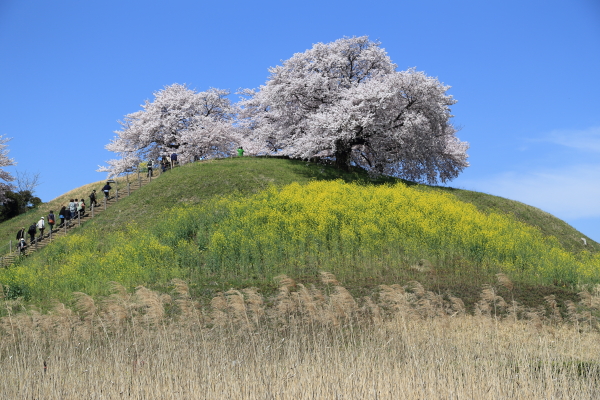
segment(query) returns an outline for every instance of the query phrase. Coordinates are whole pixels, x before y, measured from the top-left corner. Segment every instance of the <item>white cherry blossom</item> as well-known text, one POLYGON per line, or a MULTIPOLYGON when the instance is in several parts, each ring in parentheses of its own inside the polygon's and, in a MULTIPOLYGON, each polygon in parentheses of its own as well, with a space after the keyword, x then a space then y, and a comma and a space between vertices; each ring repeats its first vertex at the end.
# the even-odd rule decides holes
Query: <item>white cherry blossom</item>
POLYGON ((12 159, 7 156, 9 152, 7 142, 10 141, 10 138, 6 138, 2 135, 0 135, 0 180, 5 181, 0 183, 0 203, 7 201, 6 192, 13 190, 14 186, 10 184, 15 178, 8 172, 1 168, 4 167, 16 165, 16 162, 12 159))
POLYGON ((245 140, 263 144, 255 146, 274 153, 303 158, 317 157, 330 159, 341 167, 356 165, 375 173, 380 173, 428 183, 445 182, 455 177, 468 165, 466 152, 468 144, 457 139, 456 132, 450 121, 452 117, 450 107, 457 102, 445 92, 450 88, 437 80, 413 69, 398 71, 378 42, 371 42, 366 36, 341 39, 327 44, 319 43, 303 53, 298 53, 279 66, 269 69, 271 74, 266 84, 255 90, 246 90, 239 92, 245 99, 240 102, 240 127, 245 130, 245 140))
POLYGON ((154 93, 154 102, 146 101, 141 110, 127 115, 121 123, 122 129, 115 132, 117 135, 105 148, 118 154, 121 158, 108 161, 108 166, 102 166, 97 170, 108 172, 111 177, 127 172, 140 161, 150 159, 157 159, 162 156, 167 156, 174 152, 178 154, 178 160, 183 163, 202 158, 208 158, 230 154, 235 146, 235 129, 232 124, 235 108, 227 97, 230 93, 226 90, 212 88, 204 92, 197 92, 184 85, 174 84, 154 93))

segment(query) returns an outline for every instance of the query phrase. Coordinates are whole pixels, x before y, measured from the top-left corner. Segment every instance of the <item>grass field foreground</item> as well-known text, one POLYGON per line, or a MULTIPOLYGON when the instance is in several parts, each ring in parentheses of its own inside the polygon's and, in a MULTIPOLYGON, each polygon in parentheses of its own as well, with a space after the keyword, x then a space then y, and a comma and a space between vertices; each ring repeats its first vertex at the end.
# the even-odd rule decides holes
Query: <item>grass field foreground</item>
MULTIPOLYGON (((566 319, 560 316, 551 297, 537 308, 528 309, 501 301, 490 286, 484 289, 476 315, 467 315, 461 301, 425 291, 419 283, 383 286, 378 298, 353 298, 331 273, 321 273, 322 288, 304 286, 285 276, 278 277, 279 294, 269 301, 254 289, 232 290, 216 294, 209 306, 203 308, 182 280, 173 281, 170 295, 139 287, 132 293, 113 283, 111 296, 96 300, 79 292, 73 310, 57 303, 52 313, 19 312, 0 318, 0 392, 7 398, 33 398, 56 399, 93 398, 173 399, 188 398, 278 398, 287 399, 342 398, 353 399, 376 398, 468 398, 487 399, 510 398, 596 398, 600 385, 600 338, 597 321, 586 315, 600 305, 598 292, 582 294, 580 305, 571 304, 566 319), (500 310, 510 311, 501 317, 500 310)), ((14 312, 20 307, 19 300, 4 304, 14 312)))

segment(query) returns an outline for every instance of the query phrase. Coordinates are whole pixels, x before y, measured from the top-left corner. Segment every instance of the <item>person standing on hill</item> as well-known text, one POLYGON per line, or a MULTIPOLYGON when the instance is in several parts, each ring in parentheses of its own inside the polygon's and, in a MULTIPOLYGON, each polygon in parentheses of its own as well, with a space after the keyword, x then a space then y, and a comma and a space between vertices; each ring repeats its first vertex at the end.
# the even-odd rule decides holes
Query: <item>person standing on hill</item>
POLYGON ((37 232, 36 228, 36 224, 35 222, 29 227, 28 232, 29 236, 30 234, 30 242, 32 245, 35 241, 35 236, 37 232))
POLYGON ((75 219, 77 210, 77 207, 74 199, 70 199, 69 206, 69 216, 68 220, 72 220, 75 219))
POLYGON ((20 239, 26 239, 26 234, 25 227, 22 227, 18 232, 16 238, 19 242, 20 239))
POLYGON ((55 216, 53 210, 50 210, 50 211, 47 217, 48 223, 48 224, 50 227, 50 234, 51 234, 53 230, 53 226, 55 225, 55 216))
POLYGON ((93 207, 97 207, 98 205, 98 203, 96 201, 96 190, 94 189, 89 196, 90 200, 90 206, 93 207))
POLYGON ((41 217, 36 226, 37 228, 38 230, 39 228, 40 234, 39 241, 43 240, 45 227, 45 221, 44 217, 41 217))
POLYGON ((62 205, 61 209, 59 211, 59 217, 61 221, 60 226, 61 227, 64 225, 65 221, 66 211, 67 213, 65 205, 62 205))
POLYGON ((83 197, 78 204, 78 214, 80 218, 84 216, 85 214, 85 205, 83 197))
POLYGON ((110 191, 112 188, 109 183, 108 181, 104 187, 103 187, 102 191, 103 191, 105 196, 105 200, 108 200, 109 195, 110 191))
POLYGON ((65 210, 65 215, 64 213, 66 225, 68 228, 70 225, 71 218, 71 214, 68 204, 67 207, 65 210))
POLYGON ((25 252, 26 247, 26 243, 24 238, 21 238, 18 243, 17 246, 19 251, 19 255, 23 255, 25 252))
POLYGON ((244 151, 243 147, 240 146, 237 150, 238 157, 243 157, 244 151))
POLYGON ((147 165, 148 177, 152 177, 153 173, 153 163, 152 159, 149 159, 147 163, 147 165))
POLYGON ((175 152, 170 155, 171 164, 171 168, 175 167, 177 163, 178 158, 177 153, 176 154, 175 152))

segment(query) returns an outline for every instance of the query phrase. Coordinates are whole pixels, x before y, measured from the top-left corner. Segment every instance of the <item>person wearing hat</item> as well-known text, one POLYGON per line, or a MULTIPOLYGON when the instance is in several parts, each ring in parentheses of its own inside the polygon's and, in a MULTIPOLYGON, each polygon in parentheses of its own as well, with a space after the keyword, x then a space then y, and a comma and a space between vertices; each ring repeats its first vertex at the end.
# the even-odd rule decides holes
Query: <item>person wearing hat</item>
POLYGON ((40 234, 39 241, 43 240, 43 236, 45 227, 45 220, 43 216, 42 216, 38 222, 37 225, 38 230, 39 228, 40 234))
POLYGON ((25 251, 26 247, 26 243, 24 238, 21 238, 18 242, 17 246, 19 251, 19 255, 23 255, 25 251))

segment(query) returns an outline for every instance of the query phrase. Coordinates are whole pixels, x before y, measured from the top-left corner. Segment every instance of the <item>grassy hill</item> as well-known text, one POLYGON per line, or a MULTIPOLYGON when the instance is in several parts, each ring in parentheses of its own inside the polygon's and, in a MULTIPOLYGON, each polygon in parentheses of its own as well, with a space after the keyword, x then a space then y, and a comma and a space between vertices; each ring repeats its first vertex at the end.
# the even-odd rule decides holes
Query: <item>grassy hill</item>
MULTIPOLYGON (((330 244, 319 244, 319 237, 313 238, 316 254, 303 265, 298 260, 298 248, 290 250, 283 245, 267 260, 268 249, 252 258, 216 260, 207 235, 224 231, 226 240, 235 239, 240 231, 251 231, 250 226, 234 225, 229 219, 233 208, 251 204, 257 195, 274 186, 279 188, 295 183, 302 185, 322 181, 355 183, 362 192, 403 181, 389 178, 372 180, 362 171, 343 172, 328 166, 288 159, 248 157, 208 161, 188 165, 169 171, 113 206, 109 211, 88 222, 75 233, 54 243, 20 263, 0 273, 0 282, 4 285, 21 285, 34 302, 49 303, 54 297, 66 302, 71 292, 81 291, 94 295, 109 294, 109 281, 118 281, 131 288, 142 284, 157 290, 169 290, 169 279, 180 278, 189 281, 192 294, 210 299, 216 292, 235 287, 257 287, 267 294, 278 290, 272 278, 281 272, 310 283, 319 281, 318 270, 332 270, 355 295, 372 294, 380 284, 403 283, 417 279, 429 290, 462 297, 467 305, 477 302, 482 284, 494 284, 497 272, 507 272, 516 283, 512 290, 497 286, 501 294, 518 299, 526 304, 539 304, 542 297, 553 294, 562 299, 575 299, 577 290, 572 273, 568 280, 534 272, 535 254, 515 255, 513 261, 500 262, 489 257, 477 258, 482 250, 457 243, 450 246, 449 238, 461 236, 450 231, 433 246, 430 239, 423 239, 423 249, 416 243, 410 250, 405 235, 400 246, 389 241, 378 254, 359 251, 360 245, 348 244, 357 252, 325 250, 330 244), (521 271, 513 267, 520 262, 521 271)), ((600 249, 600 245, 550 214, 521 203, 481 193, 441 187, 433 187, 404 182, 413 197, 417 192, 425 202, 428 198, 472 212, 470 204, 481 212, 479 229, 490 223, 485 218, 500 215, 516 223, 520 222, 535 228, 525 233, 539 244, 574 262, 591 262, 600 249), (587 247, 582 244, 581 237, 587 238, 587 247)), ((98 182, 74 190, 28 213, 0 225, 0 235, 11 240, 20 226, 27 226, 51 209, 56 210, 71 197, 87 197, 92 188, 100 189, 102 183, 98 182)), ((251 224, 269 224, 266 217, 251 224)), ((123 190, 125 184, 122 178, 117 185, 123 190)), ((589 275, 584 282, 595 282, 589 275)), ((249 237, 239 237, 241 244, 249 237)), ((370 245, 375 249, 380 245, 374 242, 370 245)), ((263 204, 272 198, 262 198, 263 204)))

